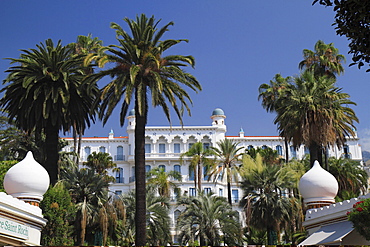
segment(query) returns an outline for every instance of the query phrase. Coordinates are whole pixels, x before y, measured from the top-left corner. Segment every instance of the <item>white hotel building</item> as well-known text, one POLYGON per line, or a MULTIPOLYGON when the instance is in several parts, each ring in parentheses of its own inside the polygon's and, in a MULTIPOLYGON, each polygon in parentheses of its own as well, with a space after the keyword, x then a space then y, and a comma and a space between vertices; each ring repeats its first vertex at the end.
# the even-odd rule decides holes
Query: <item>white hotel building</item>
MULTIPOLYGON (((269 147, 277 151, 283 158, 285 154, 284 140, 278 136, 245 136, 242 129, 237 136, 226 136, 227 129, 225 121, 226 117, 222 109, 217 108, 212 112, 210 125, 206 126, 161 127, 151 126, 146 127, 145 147, 146 157, 146 169, 151 169, 157 167, 162 167, 167 171, 175 170, 181 172, 182 176, 182 182, 177 182, 182 194, 195 195, 194 178, 189 170, 189 165, 185 160, 185 164, 180 164, 179 158, 181 153, 187 152, 193 143, 201 141, 205 147, 217 147, 217 142, 226 138, 231 139, 239 144, 239 146, 247 148, 252 147, 269 147)), ((111 175, 115 176, 117 182, 110 184, 110 191, 120 194, 127 192, 135 188, 134 161, 134 145, 135 115, 132 109, 127 118, 128 123, 127 130, 127 136, 123 137, 115 137, 112 130, 107 137, 83 137, 81 145, 80 162, 86 161, 87 156, 93 152, 107 152, 112 156, 114 161, 121 171, 111 175)), ((329 150, 329 156, 342 157, 349 157, 355 160, 362 161, 361 147, 360 147, 357 136, 348 139, 347 144, 341 149, 336 148, 329 150)), ((215 184, 212 180, 203 179, 202 186, 204 191, 211 191, 216 194, 222 196, 227 197, 227 188, 226 181, 217 180, 215 184)), ((232 200, 236 209, 242 196, 242 192, 237 183, 232 183, 232 200)), ((302 146, 297 150, 290 146, 288 151, 290 158, 295 158, 300 159, 309 151, 302 146)), ((171 216, 173 225, 177 214, 180 212, 178 208, 172 206, 171 216)), ((70 143, 65 149, 65 151, 73 151, 73 142, 72 138, 65 138, 70 143)), ((175 198, 172 203, 175 204, 175 198)))

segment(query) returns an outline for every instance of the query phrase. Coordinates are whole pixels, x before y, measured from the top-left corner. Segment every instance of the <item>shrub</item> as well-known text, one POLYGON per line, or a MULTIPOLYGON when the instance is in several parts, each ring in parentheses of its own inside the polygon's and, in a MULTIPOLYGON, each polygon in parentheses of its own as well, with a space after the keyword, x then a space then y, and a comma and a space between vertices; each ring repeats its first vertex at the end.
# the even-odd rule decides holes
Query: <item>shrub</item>
POLYGON ((370 198, 360 201, 356 202, 353 206, 353 207, 352 211, 347 212, 348 218, 353 224, 355 230, 367 240, 370 240, 370 198))

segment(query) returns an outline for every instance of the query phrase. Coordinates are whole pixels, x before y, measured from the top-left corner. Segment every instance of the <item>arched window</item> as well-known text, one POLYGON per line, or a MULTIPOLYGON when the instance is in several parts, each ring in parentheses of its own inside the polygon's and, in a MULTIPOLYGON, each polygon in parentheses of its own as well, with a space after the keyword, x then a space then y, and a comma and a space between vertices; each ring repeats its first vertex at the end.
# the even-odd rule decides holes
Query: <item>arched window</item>
POLYGON ((267 147, 266 145, 265 145, 264 145, 261 147, 263 150, 268 148, 267 147))
POLYGON ((163 169, 164 172, 166 172, 166 166, 164 165, 159 165, 159 169, 163 169))
POLYGON ((350 159, 351 158, 350 154, 350 150, 348 145, 344 145, 343 148, 344 158, 350 159))
POLYGON ((194 169, 189 167, 189 179, 190 181, 194 181, 194 169))
POLYGON ((179 210, 175 210, 174 213, 174 224, 176 225, 177 224, 177 220, 181 213, 181 211, 179 210))
POLYGON ((174 153, 180 153, 180 143, 174 143, 174 153))
POLYGON ((250 145, 246 148, 249 150, 254 148, 253 145, 250 145))
POLYGON ((120 170, 116 171, 116 183, 124 183, 123 170, 123 168, 117 168, 120 170))
POLYGON ((91 153, 91 148, 89 147, 85 147, 84 150, 84 160, 86 161, 88 157, 91 153))
POLYGON ((164 143, 160 143, 159 146, 159 153, 164 154, 166 151, 166 145, 164 143))
POLYGON ((123 147, 122 146, 118 146, 117 148, 117 152, 116 159, 118 161, 123 161, 124 159, 123 151, 123 147))
POLYGON ((99 152, 104 153, 106 152, 106 148, 104 146, 100 146, 102 147, 99 147, 99 152))
POLYGON ((203 168, 203 174, 204 180, 208 180, 209 176, 208 173, 208 169, 205 165, 203 168))
POLYGON ((276 148, 276 152, 277 150, 278 155, 282 155, 282 146, 281 145, 277 145, 276 148))
POLYGON ((150 171, 151 170, 151 166, 149 165, 145 165, 145 171, 146 173, 150 171))
POLYGON ((174 171, 177 172, 181 173, 181 166, 179 165, 174 165, 174 171))

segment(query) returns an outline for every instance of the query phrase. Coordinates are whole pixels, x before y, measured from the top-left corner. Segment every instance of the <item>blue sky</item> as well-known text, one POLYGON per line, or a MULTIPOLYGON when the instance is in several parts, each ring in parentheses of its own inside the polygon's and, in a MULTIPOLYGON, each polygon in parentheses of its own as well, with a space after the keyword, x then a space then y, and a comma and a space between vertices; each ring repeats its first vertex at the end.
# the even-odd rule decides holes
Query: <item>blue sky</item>
MULTIPOLYGON (((61 39, 64 45, 75 41, 78 35, 86 35, 90 33, 95 37, 102 39, 105 45, 116 44, 114 31, 109 27, 111 22, 115 22, 128 29, 122 18, 127 17, 132 19, 141 13, 161 19, 162 26, 172 20, 175 24, 163 38, 170 39, 189 39, 189 43, 182 43, 169 50, 171 54, 193 55, 196 60, 195 69, 189 69, 197 78, 203 86, 203 91, 198 94, 191 94, 193 100, 192 117, 184 116, 184 125, 211 125, 210 115, 217 106, 223 109, 227 117, 226 122, 228 129, 227 135, 238 135, 239 129, 243 128, 246 135, 254 136, 267 135, 277 135, 276 127, 273 123, 275 115, 265 112, 257 98, 259 85, 272 79, 279 72, 285 77, 299 74, 298 64, 302 59, 302 49, 311 49, 318 40, 334 44, 347 59, 344 76, 338 77, 338 85, 351 95, 351 100, 357 103, 354 109, 360 120, 358 131, 364 149, 370 150, 370 122, 368 96, 370 90, 369 73, 354 67, 347 67, 351 62, 351 57, 348 53, 348 42, 345 37, 337 36, 333 27, 334 13, 332 9, 317 5, 311 6, 312 0, 279 0, 259 1, 237 0, 230 1, 222 0, 196 0, 178 1, 170 0, 132 1, 114 0, 106 1, 90 0, 36 1, 1 0, 0 5, 1 12, 0 19, 0 58, 17 58, 21 49, 34 48, 36 44, 50 38, 56 41, 61 39)), ((126 136, 125 128, 120 128, 117 110, 104 127, 99 121, 86 132, 86 136, 107 136, 111 128, 117 136, 126 136)), ((169 125, 161 110, 150 108, 148 125, 169 125)), ((0 59, 2 78, 6 77, 5 71, 9 66, 9 61, 0 59)), ((176 115, 172 114, 173 125, 179 125, 176 115)), ((104 85, 108 80, 104 80, 99 84, 104 85)))

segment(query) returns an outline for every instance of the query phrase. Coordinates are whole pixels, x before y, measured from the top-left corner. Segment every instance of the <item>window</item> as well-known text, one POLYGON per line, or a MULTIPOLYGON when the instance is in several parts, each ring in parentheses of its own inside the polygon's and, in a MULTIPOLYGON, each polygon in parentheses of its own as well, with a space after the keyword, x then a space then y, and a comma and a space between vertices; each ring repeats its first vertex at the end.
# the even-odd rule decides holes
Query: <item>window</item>
POLYGON ((211 188, 207 187, 208 188, 204 188, 204 193, 206 194, 210 194, 211 192, 211 188))
POLYGON ((283 155, 282 152, 282 146, 281 145, 277 145, 276 148, 276 152, 277 150, 278 155, 282 156, 283 155))
POLYGON ((232 190, 232 201, 233 203, 237 203, 239 200, 239 191, 237 190, 232 190))
POLYGON ((194 144, 195 143, 189 143, 188 146, 189 151, 191 148, 194 144))
POLYGON ((85 154, 85 158, 84 156, 85 159, 86 161, 88 157, 91 153, 91 148, 89 147, 85 147, 84 150, 85 154))
POLYGON ((246 148, 249 150, 250 150, 254 148, 253 145, 250 145, 246 148))
POLYGON ((305 147, 304 148, 304 152, 305 154, 309 154, 309 148, 305 147))
POLYGON ((106 148, 104 146, 100 146, 102 147, 99 147, 99 152, 101 153, 105 153, 106 152, 106 148))
POLYGON ((219 190, 219 196, 222 197, 223 197, 223 189, 221 187, 219 190))
POLYGON ((189 188, 189 196, 196 196, 196 189, 194 188, 189 188))
POLYGON ((165 153, 166 152, 165 148, 165 144, 161 143, 160 145, 159 143, 159 153, 165 153))
POLYGON ((122 146, 118 146, 117 148, 117 152, 116 159, 118 161, 123 161, 124 159, 123 152, 123 148, 122 146))
POLYGON ((174 171, 177 172, 181 173, 181 166, 179 165, 174 165, 174 171))
POLYGON ((131 144, 128 145, 129 151, 129 155, 133 155, 132 154, 131 144))
POLYGON ((292 158, 296 158, 297 157, 296 150, 293 146, 290 146, 291 159, 292 158))
POLYGON ((222 166, 218 166, 218 170, 220 171, 218 175, 218 181, 222 181, 223 175, 223 173, 222 166))
POLYGON ((131 169, 131 178, 130 176, 129 181, 130 183, 135 181, 135 169, 134 165, 131 169))
POLYGON ((350 153, 349 146, 348 145, 344 145, 343 147, 344 157, 345 158, 349 159, 350 157, 350 153))
POLYGON ((268 146, 264 145, 261 147, 263 150, 267 149, 267 147, 268 146))
POLYGON ((115 193, 115 195, 120 196, 118 195, 122 195, 122 190, 116 190, 115 193))
POLYGON ((180 216, 181 212, 180 210, 175 210, 174 213, 174 224, 178 223, 177 222, 178 217, 180 216))
POLYGON ((193 169, 189 167, 189 179, 190 181, 194 181, 194 169, 193 169))
POLYGON ((174 143, 174 153, 180 153, 180 143, 174 143))
POLYGON ((70 152, 74 152, 75 151, 74 147, 71 147, 70 150, 70 152))
POLYGON ((151 144, 145 144, 145 153, 151 153, 151 144))
POLYGON ((203 149, 206 150, 210 148, 210 143, 203 143, 203 149))
POLYGON ((203 169, 203 174, 204 180, 208 180, 209 178, 208 172, 208 168, 204 166, 203 169))
POLYGON ((123 168, 117 168, 120 170, 116 171, 116 183, 124 183, 123 172, 123 168))
POLYGON ((161 170, 162 168, 165 173, 166 171, 166 166, 164 165, 159 165, 159 169, 161 170))
POLYGON ((151 170, 151 166, 149 165, 145 165, 145 172, 147 173, 151 170))

